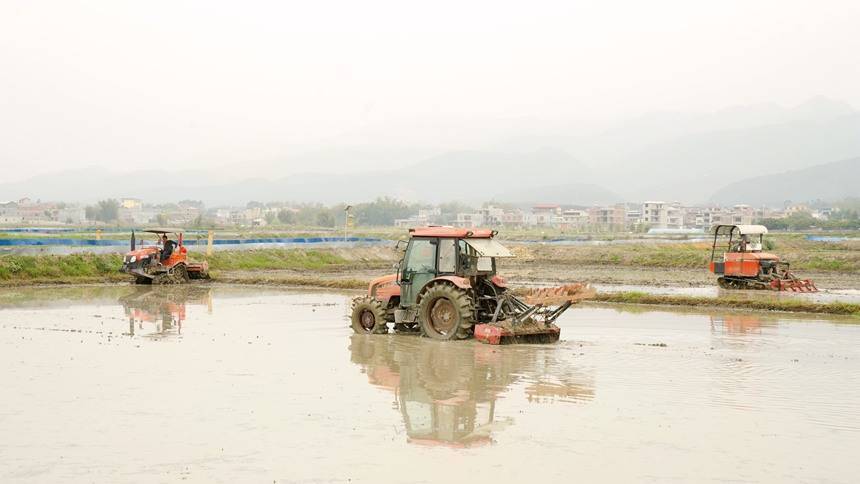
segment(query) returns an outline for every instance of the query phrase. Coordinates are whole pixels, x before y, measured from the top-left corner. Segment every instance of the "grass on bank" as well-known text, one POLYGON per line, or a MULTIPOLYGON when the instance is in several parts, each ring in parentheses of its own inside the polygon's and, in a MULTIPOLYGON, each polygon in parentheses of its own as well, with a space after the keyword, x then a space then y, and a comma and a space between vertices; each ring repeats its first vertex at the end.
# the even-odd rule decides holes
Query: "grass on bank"
MULTIPOLYGON (((89 254, 83 253, 67 255, 0 255, 0 284, 57 283, 86 282, 125 280, 129 277, 118 272, 122 263, 122 254, 89 254)), ((208 260, 212 271, 247 270, 298 270, 321 271, 349 268, 355 264, 332 250, 280 249, 268 249, 264 250, 236 251, 218 252, 207 258, 197 253, 190 253, 190 260, 208 260)))

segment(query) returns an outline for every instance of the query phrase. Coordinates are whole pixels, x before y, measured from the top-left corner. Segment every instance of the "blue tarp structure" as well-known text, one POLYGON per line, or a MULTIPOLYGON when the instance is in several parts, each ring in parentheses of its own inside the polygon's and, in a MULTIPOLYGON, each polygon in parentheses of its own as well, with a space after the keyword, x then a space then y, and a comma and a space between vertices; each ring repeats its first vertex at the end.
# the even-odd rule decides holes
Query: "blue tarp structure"
MULTIPOLYGON (((212 244, 217 245, 273 244, 306 244, 339 243, 347 242, 352 243, 375 243, 382 242, 382 239, 375 238, 355 237, 300 237, 296 238, 264 238, 242 239, 215 239, 212 244)), ((109 240, 58 238, 16 238, 12 239, 0 239, 0 246, 129 246, 129 240, 109 240)), ((182 243, 187 246, 207 246, 207 239, 186 239, 182 243)))
POLYGON ((837 242, 853 240, 857 240, 857 237, 837 236, 827 236, 807 235, 806 238, 807 240, 819 242, 837 242))

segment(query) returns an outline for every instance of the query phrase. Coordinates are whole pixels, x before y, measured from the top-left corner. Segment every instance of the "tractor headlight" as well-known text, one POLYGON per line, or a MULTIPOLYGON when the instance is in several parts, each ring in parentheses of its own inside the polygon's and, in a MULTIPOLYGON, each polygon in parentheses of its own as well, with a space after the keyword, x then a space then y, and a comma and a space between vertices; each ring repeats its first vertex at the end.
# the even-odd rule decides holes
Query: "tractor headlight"
POLYGON ((134 263, 136 260, 136 256, 133 255, 129 257, 129 263, 134 263))

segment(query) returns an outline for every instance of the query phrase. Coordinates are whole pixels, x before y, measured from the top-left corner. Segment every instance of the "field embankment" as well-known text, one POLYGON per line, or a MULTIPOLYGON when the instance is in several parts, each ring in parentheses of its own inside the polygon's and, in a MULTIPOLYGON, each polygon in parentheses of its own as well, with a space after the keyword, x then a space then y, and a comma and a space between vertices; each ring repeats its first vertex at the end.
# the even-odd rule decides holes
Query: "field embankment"
MULTIPOLYGON (((701 243, 638 243, 610 245, 565 245, 530 243, 511 244, 517 258, 500 261, 500 269, 514 283, 555 283, 580 281, 607 284, 701 286, 713 286, 713 277, 706 269, 710 256, 710 245, 701 243)), ((208 259, 214 280, 218 282, 280 286, 303 286, 353 290, 366 288, 369 280, 392 271, 391 266, 399 256, 388 247, 357 247, 353 248, 299 249, 270 249, 216 252, 208 258, 197 252, 190 255, 193 260, 208 259)), ((122 256, 115 254, 76 254, 72 255, 0 255, 0 286, 47 284, 95 283, 115 283, 129 281, 128 277, 118 272, 122 256)), ((815 279, 822 288, 860 289, 860 245, 857 241, 839 242, 811 242, 802 237, 777 236, 771 250, 790 261, 798 274, 815 279)), ((691 306, 718 306, 727 308, 860 315, 860 307, 854 303, 812 301, 800 298, 748 298, 732 295, 713 297, 628 292, 601 293, 596 300, 605 302, 691 306)))
MULTIPOLYGON (((242 272, 289 271, 301 274, 308 279, 319 273, 333 274, 365 269, 385 270, 393 256, 385 257, 390 250, 375 248, 350 248, 346 249, 275 249, 217 252, 208 257, 195 253, 188 255, 193 260, 208 260, 214 278, 224 277, 228 279, 231 272, 242 272)), ((0 285, 57 284, 129 281, 129 277, 118 272, 122 262, 122 256, 117 254, 74 254, 70 255, 0 255, 0 285)))
POLYGON ((776 311, 810 313, 844 315, 856 317, 860 317, 860 304, 840 302, 819 302, 802 299, 790 299, 786 298, 770 299, 749 298, 738 296, 704 297, 680 295, 664 295, 633 291, 612 293, 599 293, 594 300, 600 302, 673 306, 698 307, 715 307, 748 310, 776 311))

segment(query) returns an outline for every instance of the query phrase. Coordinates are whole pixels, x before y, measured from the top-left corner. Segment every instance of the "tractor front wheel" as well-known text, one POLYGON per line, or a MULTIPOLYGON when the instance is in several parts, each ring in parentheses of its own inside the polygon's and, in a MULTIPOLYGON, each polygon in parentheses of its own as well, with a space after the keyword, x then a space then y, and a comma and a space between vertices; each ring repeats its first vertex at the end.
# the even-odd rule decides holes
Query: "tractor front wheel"
POLYGON ((442 340, 464 339, 470 337, 472 326, 472 304, 471 300, 466 292, 446 283, 437 283, 430 287, 420 300, 419 307, 419 321, 422 334, 433 339, 442 340))
POLYGON ((386 312, 380 301, 370 296, 365 296, 354 299, 351 317, 351 327, 356 333, 363 334, 383 334, 387 333, 387 322, 385 317, 386 312))

